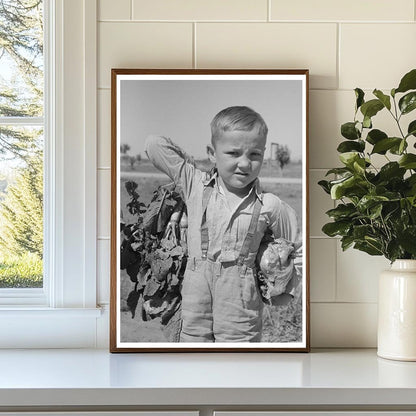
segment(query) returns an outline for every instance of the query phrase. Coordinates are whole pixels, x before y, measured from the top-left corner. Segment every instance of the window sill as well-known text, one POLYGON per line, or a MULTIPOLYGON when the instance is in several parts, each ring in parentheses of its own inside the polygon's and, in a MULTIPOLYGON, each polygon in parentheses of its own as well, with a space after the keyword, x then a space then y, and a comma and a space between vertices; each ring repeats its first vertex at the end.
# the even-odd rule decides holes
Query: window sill
POLYGON ((64 410, 69 407, 110 409, 115 407, 120 410, 125 406, 134 406, 137 411, 142 407, 164 407, 190 406, 201 409, 205 406, 237 408, 286 410, 303 406, 312 409, 389 409, 416 408, 416 363, 396 362, 378 358, 375 350, 314 350, 310 353, 251 353, 247 354, 229 353, 203 353, 111 354, 104 350, 64 350, 0 350, 0 409, 44 408, 64 410))
POLYGON ((2 306, 0 310, 0 348, 95 348, 97 345, 97 322, 102 314, 102 309, 98 308, 56 308, 34 307, 14 307, 2 306))

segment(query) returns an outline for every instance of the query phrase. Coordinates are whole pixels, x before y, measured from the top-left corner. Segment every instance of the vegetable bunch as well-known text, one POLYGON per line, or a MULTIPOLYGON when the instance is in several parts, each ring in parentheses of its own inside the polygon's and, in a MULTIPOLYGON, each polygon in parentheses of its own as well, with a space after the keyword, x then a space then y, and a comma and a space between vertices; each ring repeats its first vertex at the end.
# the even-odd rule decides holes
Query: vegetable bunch
POLYGON ((181 301, 180 290, 187 259, 186 234, 185 206, 181 197, 180 191, 171 184, 159 188, 154 193, 151 203, 146 207, 139 200, 139 196, 136 191, 137 184, 133 182, 126 182, 126 189, 131 199, 127 206, 129 212, 137 217, 137 222, 122 227, 124 239, 121 245, 121 269, 125 269, 131 280, 134 284, 134 288, 130 293, 127 299, 127 304, 134 318, 139 299, 143 296, 142 311, 142 318, 146 320, 161 317, 161 322, 164 326, 178 309, 181 301))

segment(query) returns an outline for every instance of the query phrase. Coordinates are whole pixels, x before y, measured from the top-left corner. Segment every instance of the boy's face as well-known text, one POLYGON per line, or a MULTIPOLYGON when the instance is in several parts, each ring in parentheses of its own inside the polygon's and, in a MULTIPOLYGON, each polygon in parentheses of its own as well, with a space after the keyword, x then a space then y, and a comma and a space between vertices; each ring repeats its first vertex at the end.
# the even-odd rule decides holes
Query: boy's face
POLYGON ((260 135, 257 128, 250 131, 233 130, 235 131, 224 131, 217 139, 214 147, 208 146, 209 157, 216 165, 219 176, 228 191, 241 196, 245 195, 252 182, 258 177, 263 161, 266 141, 266 137, 260 135))

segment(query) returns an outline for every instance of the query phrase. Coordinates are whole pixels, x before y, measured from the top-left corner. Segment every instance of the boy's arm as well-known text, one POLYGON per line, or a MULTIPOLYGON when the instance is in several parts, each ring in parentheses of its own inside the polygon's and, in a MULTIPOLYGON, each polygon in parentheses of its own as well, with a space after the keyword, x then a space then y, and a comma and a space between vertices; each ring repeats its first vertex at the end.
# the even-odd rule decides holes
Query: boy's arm
POLYGON ((163 172, 167 175, 177 184, 181 186, 186 198, 189 196, 190 189, 195 172, 193 158, 187 154, 170 139, 162 136, 151 135, 146 138, 145 145, 145 151, 149 159, 155 167, 163 172))

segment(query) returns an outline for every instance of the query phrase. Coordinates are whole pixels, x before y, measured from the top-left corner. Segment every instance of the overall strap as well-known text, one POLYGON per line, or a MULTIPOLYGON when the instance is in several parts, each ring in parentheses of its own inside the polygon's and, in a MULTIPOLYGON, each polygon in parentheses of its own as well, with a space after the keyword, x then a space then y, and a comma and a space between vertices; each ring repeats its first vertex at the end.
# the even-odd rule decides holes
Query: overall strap
POLYGON ((206 186, 203 191, 202 206, 202 210, 201 229, 200 227, 201 235, 201 244, 202 258, 204 261, 207 257, 209 241, 207 221, 206 220, 206 214, 208 202, 212 194, 213 190, 213 186, 206 186))
POLYGON ((244 261, 247 257, 249 253, 250 245, 257 227, 262 205, 262 202, 257 198, 254 206, 250 224, 239 255, 237 262, 238 265, 243 265, 244 261))

